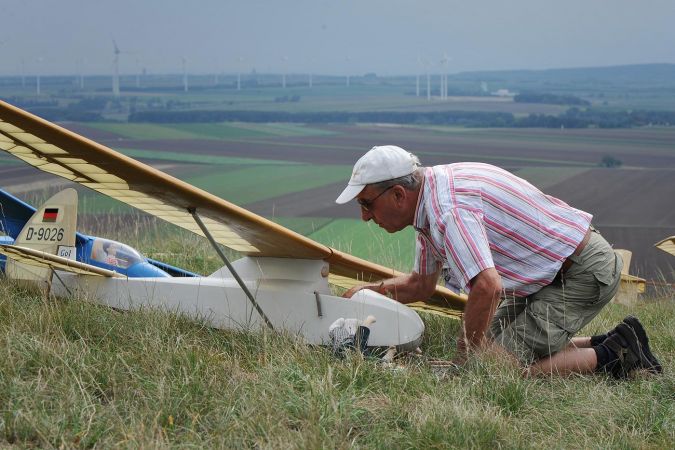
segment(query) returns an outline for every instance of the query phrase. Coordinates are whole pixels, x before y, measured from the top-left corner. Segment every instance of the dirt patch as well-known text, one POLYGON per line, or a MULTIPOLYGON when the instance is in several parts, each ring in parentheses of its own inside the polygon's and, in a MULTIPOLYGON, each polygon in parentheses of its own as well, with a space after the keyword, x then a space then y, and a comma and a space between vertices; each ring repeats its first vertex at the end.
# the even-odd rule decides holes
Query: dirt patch
POLYGON ((546 192, 557 197, 574 206, 594 214, 594 223, 615 226, 647 226, 672 227, 675 234, 675 210, 672 206, 675 195, 675 169, 603 169, 597 168, 570 178, 547 189, 546 192))

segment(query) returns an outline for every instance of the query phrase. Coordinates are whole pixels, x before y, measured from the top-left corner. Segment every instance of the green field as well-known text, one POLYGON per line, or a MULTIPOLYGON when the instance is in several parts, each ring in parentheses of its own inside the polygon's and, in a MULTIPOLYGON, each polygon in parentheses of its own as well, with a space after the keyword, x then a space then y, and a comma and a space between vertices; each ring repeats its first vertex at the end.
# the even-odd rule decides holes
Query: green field
MULTIPOLYGON (((214 166, 206 166, 197 174, 184 177, 184 181, 238 205, 242 205, 267 199, 282 195, 295 193, 343 180, 348 177, 351 168, 347 166, 332 165, 320 166, 313 165, 293 164, 269 165, 261 164, 250 166, 246 164, 236 163, 232 165, 214 166)), ((129 213, 128 207, 112 199, 98 194, 85 194, 81 201, 80 209, 82 213, 90 214, 97 213, 129 213)))
POLYGON ((412 268, 415 244, 415 234, 411 226, 396 234, 389 234, 371 222, 365 223, 361 220, 351 219, 336 219, 308 236, 313 239, 335 248, 378 263, 403 271, 408 271, 412 268))
POLYGON ((133 158, 148 159, 162 161, 168 161, 180 163, 190 163, 206 165, 234 166, 263 165, 298 165, 299 163, 289 161, 277 160, 268 160, 240 157, 233 157, 198 154, 192 153, 187 150, 181 152, 176 150, 168 151, 116 148, 116 150, 124 154, 133 158))
POLYGON ((289 165, 285 166, 266 166, 248 167, 221 175, 217 173, 201 176, 192 177, 187 181, 214 194, 239 204, 244 204, 262 200, 290 193, 298 192, 346 179, 351 171, 351 167, 334 165, 319 166, 315 165, 289 165))
POLYGON ((298 124, 260 124, 238 123, 193 124, 175 124, 165 125, 122 123, 92 123, 86 124, 92 128, 114 133, 127 138, 144 140, 151 139, 236 139, 256 137, 265 137, 316 136, 323 136, 333 134, 327 131, 298 124))

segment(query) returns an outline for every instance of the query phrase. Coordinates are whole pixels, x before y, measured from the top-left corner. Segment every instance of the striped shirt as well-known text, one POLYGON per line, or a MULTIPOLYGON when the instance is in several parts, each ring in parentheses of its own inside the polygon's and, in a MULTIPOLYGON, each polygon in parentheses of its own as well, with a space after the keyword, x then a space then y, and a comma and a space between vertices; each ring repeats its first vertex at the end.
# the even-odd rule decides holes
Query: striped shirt
POLYGON ((425 168, 424 179, 418 201, 413 225, 417 232, 415 271, 421 274, 431 274, 443 267, 447 288, 470 292, 470 280, 485 269, 494 267, 501 276, 503 288, 517 296, 527 296, 550 284, 566 258, 574 252, 588 230, 592 216, 542 192, 526 181, 498 167, 481 163, 457 163, 425 168))

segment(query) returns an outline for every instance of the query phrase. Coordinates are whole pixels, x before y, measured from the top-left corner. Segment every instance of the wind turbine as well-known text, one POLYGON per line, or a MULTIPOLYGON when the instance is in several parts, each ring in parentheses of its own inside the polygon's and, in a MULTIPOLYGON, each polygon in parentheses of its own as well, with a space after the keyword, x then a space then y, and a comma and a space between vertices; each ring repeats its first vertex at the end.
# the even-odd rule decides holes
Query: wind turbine
POLYGON ((416 97, 420 97, 420 68, 424 66, 422 62, 421 57, 418 56, 417 58, 418 68, 417 66, 416 83, 416 97))
POLYGON ((79 89, 82 90, 84 89, 84 73, 83 75, 85 60, 84 58, 79 58, 77 61, 79 74, 78 79, 79 89))
POLYGON ((237 59, 237 90, 240 91, 241 89, 241 76, 242 64, 244 60, 245 59, 241 56, 240 55, 237 59))
POLYGON ((447 100, 448 96, 448 84, 447 71, 448 63, 450 59, 445 52, 441 61, 442 70, 441 81, 441 100, 447 100))
POLYGON ((351 60, 352 59, 348 56, 346 56, 345 60, 347 64, 347 72, 348 70, 346 77, 346 87, 350 87, 350 80, 349 69, 350 71, 349 64, 351 60))
POLYGON ((429 61, 423 60, 423 63, 426 70, 427 92, 427 100, 430 101, 431 99, 431 94, 430 73, 430 68, 431 64, 429 61))
POLYGON ((119 66, 119 54, 121 53, 114 39, 112 39, 114 52, 113 67, 112 90, 114 98, 119 98, 120 94, 119 66))
POLYGON ((286 78, 287 66, 288 58, 287 56, 283 56, 282 58, 283 64, 282 83, 282 88, 286 89, 286 78))
POLYGON ((136 89, 140 88, 141 84, 140 81, 142 69, 141 59, 137 56, 135 59, 136 65, 136 89))
POLYGON ((222 71, 220 69, 222 66, 222 61, 218 61, 216 69, 214 73, 214 77, 213 82, 214 86, 218 86, 219 84, 219 75, 222 71))
POLYGON ((314 65, 315 59, 314 57, 310 57, 309 60, 310 65, 310 69, 308 75, 308 87, 311 88, 313 87, 313 75, 312 70, 314 65))
POLYGON ((183 82, 184 92, 188 92, 188 78, 186 66, 186 58, 181 56, 183 75, 183 82))
POLYGON ((36 72, 36 94, 38 97, 41 93, 41 68, 40 66, 44 59, 43 57, 39 57, 35 60, 37 64, 36 67, 37 67, 36 72))
POLYGON ((115 39, 112 40, 113 44, 114 55, 113 64, 113 71, 112 88, 114 98, 119 98, 120 94, 119 68, 119 54, 121 53, 117 45, 115 39))

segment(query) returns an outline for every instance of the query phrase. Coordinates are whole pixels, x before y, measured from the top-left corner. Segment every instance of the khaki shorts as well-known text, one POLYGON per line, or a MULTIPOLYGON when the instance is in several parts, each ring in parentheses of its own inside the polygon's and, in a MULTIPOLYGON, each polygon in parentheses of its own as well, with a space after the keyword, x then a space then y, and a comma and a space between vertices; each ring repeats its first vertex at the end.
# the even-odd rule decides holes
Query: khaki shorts
POLYGON ((553 354, 565 348, 573 336, 583 327, 590 322, 611 299, 619 288, 623 262, 607 242, 598 232, 594 231, 580 255, 568 257, 574 262, 564 274, 559 273, 552 283, 528 297, 504 298, 498 307, 489 328, 488 336, 514 354, 526 366, 539 359, 553 354))

